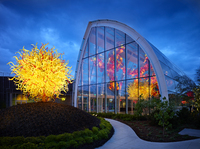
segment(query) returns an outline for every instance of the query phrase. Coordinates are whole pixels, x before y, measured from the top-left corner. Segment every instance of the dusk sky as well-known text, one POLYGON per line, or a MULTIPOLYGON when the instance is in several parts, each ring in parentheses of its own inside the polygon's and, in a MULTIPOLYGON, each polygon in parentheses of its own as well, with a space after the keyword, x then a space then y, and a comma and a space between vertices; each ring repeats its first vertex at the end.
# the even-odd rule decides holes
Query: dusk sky
POLYGON ((115 20, 128 25, 134 29, 156 47, 173 63, 186 73, 190 78, 194 80, 195 71, 200 65, 200 0, 0 0, 0 76, 2 72, 10 73, 10 66, 6 64, 11 61, 15 61, 13 55, 25 46, 25 49, 32 50, 31 44, 36 44, 37 42, 40 48, 41 43, 49 43, 48 47, 52 49, 53 45, 61 53, 65 53, 63 57, 65 60, 69 60, 69 66, 72 66, 72 75, 74 75, 78 55, 80 47, 88 22, 93 20, 106 19, 115 20))

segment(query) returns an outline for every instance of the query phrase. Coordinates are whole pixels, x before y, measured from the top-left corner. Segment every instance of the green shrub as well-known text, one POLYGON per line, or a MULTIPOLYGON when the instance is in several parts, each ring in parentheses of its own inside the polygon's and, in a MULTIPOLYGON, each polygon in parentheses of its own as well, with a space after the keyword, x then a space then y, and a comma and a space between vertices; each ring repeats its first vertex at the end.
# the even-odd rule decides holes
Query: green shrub
POLYGON ((104 130, 100 130, 97 136, 98 136, 99 139, 107 139, 108 137, 108 135, 106 131, 104 130))
POLYGON ((60 136, 58 138, 60 137, 61 140, 60 141, 68 141, 73 139, 73 135, 71 133, 65 133, 63 134, 63 139, 62 136, 60 136), (61 138, 62 138, 62 139, 61 138))
MULTIPOLYGON (((77 138, 81 136, 83 134, 81 132, 83 131, 76 131, 72 133, 73 138, 77 138)), ((86 134, 88 133, 86 132, 85 132, 86 134)))
POLYGON ((99 130, 99 128, 97 127, 93 127, 92 130, 94 134, 97 134, 99 130))
POLYGON ((79 146, 77 142, 75 140, 71 140, 67 142, 67 146, 77 148, 79 146))
POLYGON ((93 140, 95 141, 99 140, 98 135, 93 135, 93 140))
POLYGON ((93 142, 93 138, 91 137, 85 137, 85 140, 87 144, 89 144, 93 142))
POLYGON ((45 143, 45 148, 55 148, 56 149, 57 145, 57 143, 55 142, 49 142, 45 143))
POLYGON ((57 144, 56 148, 57 146, 57 149, 68 148, 70 147, 68 146, 67 142, 63 141, 61 141, 57 144))
POLYGON ((82 145, 86 143, 85 139, 82 137, 78 137, 80 138, 75 138, 75 141, 80 145, 82 145))
POLYGON ((5 146, 0 146, 1 149, 11 149, 11 146, 7 146, 3 145, 5 146))
POLYGON ((191 121, 191 115, 188 109, 189 108, 183 107, 179 112, 178 110, 176 114, 178 115, 178 116, 181 123, 182 124, 189 124, 191 121))
POLYGON ((44 140, 39 137, 28 137, 24 139, 25 144, 26 143, 29 142, 37 144, 42 143, 44 140))
POLYGON ((158 109, 155 110, 151 113, 149 117, 150 123, 150 125, 154 125, 152 126, 158 125, 159 120, 157 120, 154 116, 155 114, 159 114, 160 110, 158 109))
POLYGON ((7 145, 12 145, 10 146, 17 144, 23 144, 24 142, 24 137, 20 136, 16 137, 0 137, 0 144, 1 146, 5 145, 9 146, 7 145))
POLYGON ((56 135, 50 135, 46 137, 45 142, 45 143, 52 142, 56 141, 56 135))
POLYGON ((38 148, 36 144, 29 142, 25 143, 24 143, 17 148, 21 149, 37 149, 38 148))
POLYGON ((93 127, 92 130, 86 129, 81 131, 77 131, 72 133, 66 133, 58 135, 50 135, 46 137, 42 136, 36 137, 29 137, 25 138, 20 136, 18 137, 0 137, 0 148, 2 149, 6 149, 10 148, 15 149, 28 148, 33 149, 31 148, 36 148, 40 149, 49 148, 53 149, 53 148, 57 149, 58 148, 76 148, 87 143, 89 144, 95 141, 103 139, 107 139, 110 132, 112 128, 112 125, 108 122, 103 119, 104 118, 98 118, 101 120, 100 127, 101 128, 95 127, 93 127))
POLYGON ((85 136, 92 136, 93 132, 87 128, 85 129, 83 135, 85 132, 85 136))

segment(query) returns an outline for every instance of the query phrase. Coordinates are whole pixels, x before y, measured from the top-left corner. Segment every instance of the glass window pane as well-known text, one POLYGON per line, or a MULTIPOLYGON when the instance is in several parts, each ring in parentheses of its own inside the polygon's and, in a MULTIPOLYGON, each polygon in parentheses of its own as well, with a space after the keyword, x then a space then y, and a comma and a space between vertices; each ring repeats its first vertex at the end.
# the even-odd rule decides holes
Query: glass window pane
POLYGON ((141 61, 139 62, 140 64, 140 77, 145 77, 149 76, 149 61, 147 56, 141 48, 140 49, 140 53, 139 51, 140 55, 139 53, 140 57, 139 60, 141 61))
POLYGON ((126 89, 127 89, 128 105, 128 113, 130 114, 134 114, 135 103, 136 104, 138 100, 139 95, 138 97, 139 92, 138 87, 138 79, 134 79, 132 80, 127 80, 127 81, 126 85, 127 83, 126 89))
POLYGON ((83 58, 88 57, 89 51, 88 45, 88 41, 87 41, 85 49, 83 58))
POLYGON ((104 50, 104 27, 98 27, 97 30, 97 53, 103 52, 104 50))
POLYGON ((89 96, 89 86, 83 86, 83 110, 85 111, 89 111, 88 106, 89 101, 88 98, 89 100, 88 94, 89 96))
POLYGON ((155 76, 156 75, 153 68, 152 64, 150 62, 150 76, 155 76))
POLYGON ((90 85, 90 106, 91 112, 96 112, 97 109, 96 108, 97 104, 96 99, 97 90, 96 92, 96 85, 90 85))
POLYGON ((82 66, 81 64, 80 73, 78 86, 82 86, 82 66))
POLYGON ((98 60, 97 58, 98 68, 97 66, 98 70, 98 78, 97 79, 98 83, 102 83, 105 82, 104 79, 104 69, 105 71, 104 64, 104 53, 102 53, 100 54, 97 55, 98 60))
POLYGON ((152 97, 159 98, 159 93, 160 95, 158 83, 157 80, 157 79, 158 78, 154 77, 149 78, 151 79, 150 90, 150 96, 152 97))
POLYGON ((109 82, 111 83, 107 83, 107 89, 106 87, 107 91, 107 112, 114 112, 115 105, 114 102, 115 104, 114 99, 114 90, 115 89, 111 88, 112 85, 113 87, 115 82, 109 82))
POLYGON ((168 66, 167 66, 161 62, 160 62, 164 75, 168 76, 173 78, 173 77, 170 70, 168 66))
POLYGON ((82 109, 82 86, 80 86, 79 88, 78 86, 77 96, 78 108, 81 109, 82 109))
POLYGON ((98 89, 98 111, 101 112, 105 112, 105 88, 104 84, 99 84, 97 85, 98 89))
POLYGON ((124 80, 125 78, 125 46, 121 46, 117 48, 116 49, 116 81, 119 80, 124 80))
POLYGON ((97 28, 93 27, 90 32, 89 41, 89 56, 92 55, 96 54, 96 29, 97 28))
POLYGON ((175 92, 176 90, 176 82, 170 78, 166 76, 165 77, 166 82, 167 86, 167 88, 170 92, 171 91, 175 92))
POLYGON ((89 76, 88 69, 88 58, 84 59, 83 60, 83 73, 82 71, 83 75, 83 85, 88 85, 89 84, 89 80, 88 82, 89 78, 88 74, 89 76))
POLYGON ((129 44, 126 46, 127 52, 127 79, 134 78, 138 78, 138 54, 137 45, 134 41, 134 43, 129 44))
POLYGON ((139 97, 140 95, 142 99, 148 100, 150 95, 149 79, 148 77, 146 78, 141 78, 139 81, 139 97))
POLYGON ((106 52, 107 62, 107 73, 106 80, 107 82, 114 81, 114 50, 110 50, 106 52))
POLYGON ((89 58, 90 62, 89 61, 90 65, 90 84, 96 84, 97 83, 96 80, 96 56, 91 57, 89 58))
POLYGON ((122 32, 116 29, 115 32, 115 47, 117 47, 125 44, 125 34, 122 32))
POLYGON ((134 41, 131 37, 126 34, 126 44, 134 41))
POLYGON ((120 113, 126 113, 126 98, 125 85, 125 81, 118 81, 120 82, 116 82, 117 92, 117 112, 120 113))
POLYGON ((180 77, 180 75, 175 71, 171 69, 170 68, 173 78, 175 79, 180 77))
POLYGON ((105 28, 106 40, 106 50, 113 49, 114 47, 114 29, 112 28, 107 27, 105 28))

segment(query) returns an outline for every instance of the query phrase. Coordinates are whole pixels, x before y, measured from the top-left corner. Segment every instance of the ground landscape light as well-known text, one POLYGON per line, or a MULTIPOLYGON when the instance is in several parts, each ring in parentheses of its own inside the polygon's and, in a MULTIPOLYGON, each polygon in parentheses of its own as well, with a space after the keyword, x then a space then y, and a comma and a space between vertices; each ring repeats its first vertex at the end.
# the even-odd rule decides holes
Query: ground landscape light
POLYGON ((41 101, 39 100, 46 101, 55 100, 55 98, 59 98, 59 95, 61 91, 65 91, 64 92, 68 91, 68 84, 73 82, 72 81, 73 77, 70 73, 71 73, 71 69, 72 67, 67 66, 69 62, 64 62, 66 61, 61 59, 63 54, 57 52, 54 47, 49 50, 44 47, 48 45, 49 44, 43 44, 42 45, 39 50, 36 43, 36 45, 32 45, 33 47, 31 51, 27 50, 23 48, 20 52, 16 52, 20 55, 19 57, 15 56, 14 57, 16 61, 16 65, 12 62, 7 63, 10 65, 12 71, 15 75, 12 79, 17 86, 17 90, 21 90, 24 94, 30 98, 35 100, 36 101, 41 101))

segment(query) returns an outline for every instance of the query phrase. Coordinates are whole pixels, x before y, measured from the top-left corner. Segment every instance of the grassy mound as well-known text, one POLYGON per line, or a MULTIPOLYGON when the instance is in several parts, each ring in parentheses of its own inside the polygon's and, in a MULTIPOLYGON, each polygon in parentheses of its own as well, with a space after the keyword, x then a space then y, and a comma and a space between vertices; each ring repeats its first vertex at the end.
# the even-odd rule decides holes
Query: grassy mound
POLYGON ((19 105, 14 106, 4 109, 0 109, 0 137, 10 136, 11 137, 23 136, 24 137, 31 137, 55 135, 66 133, 72 133, 76 131, 84 130, 86 128, 92 129, 93 126, 99 127, 100 121, 99 119, 77 108, 67 105, 50 102, 44 103, 40 102, 38 103, 30 103, 19 105))

